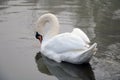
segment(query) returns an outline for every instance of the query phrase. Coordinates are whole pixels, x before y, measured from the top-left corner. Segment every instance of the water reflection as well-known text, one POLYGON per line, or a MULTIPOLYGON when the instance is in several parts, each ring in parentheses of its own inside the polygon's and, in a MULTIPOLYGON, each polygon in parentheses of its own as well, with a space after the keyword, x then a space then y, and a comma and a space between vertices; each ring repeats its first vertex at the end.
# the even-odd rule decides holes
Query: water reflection
POLYGON ((68 63, 57 63, 41 55, 40 51, 39 53, 37 53, 35 58, 38 68, 39 71, 43 73, 48 75, 52 75, 56 76, 59 80, 95 80, 94 74, 92 70, 91 66, 88 62, 88 64, 76 65, 68 63))
POLYGON ((4 5, 10 0, 0 0, 0 5, 4 5))

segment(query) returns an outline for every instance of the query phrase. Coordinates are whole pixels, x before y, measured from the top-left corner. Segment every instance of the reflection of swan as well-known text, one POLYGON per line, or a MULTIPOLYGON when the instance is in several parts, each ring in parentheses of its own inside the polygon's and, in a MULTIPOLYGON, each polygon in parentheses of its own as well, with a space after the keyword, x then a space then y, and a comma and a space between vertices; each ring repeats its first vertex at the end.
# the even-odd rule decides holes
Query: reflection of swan
POLYGON ((84 62, 88 62, 92 56, 94 52, 95 53, 96 52, 96 48, 97 44, 95 43, 91 46, 89 46, 90 41, 86 34, 81 30, 77 28, 73 29, 74 30, 70 33, 66 33, 58 34, 59 30, 59 23, 57 17, 54 15, 49 13, 44 15, 43 15, 39 18, 37 26, 39 28, 36 31, 36 38, 39 39, 40 43, 42 43, 41 46, 41 51, 43 54, 44 55, 51 59, 52 59, 58 62, 65 61, 67 62, 80 64, 84 62), (44 32, 43 27, 45 26, 46 22, 52 23, 51 24, 52 26, 50 30, 46 33, 44 32), (41 32, 41 34, 40 34, 37 32, 41 32))
POLYGON ((77 65, 68 63, 60 63, 60 64, 53 61, 43 56, 41 57, 38 56, 42 54, 41 53, 37 53, 36 57, 40 59, 36 59, 36 61, 39 71, 45 74, 52 75, 56 76, 59 80, 95 80, 94 74, 90 65, 91 64, 81 64, 77 65))

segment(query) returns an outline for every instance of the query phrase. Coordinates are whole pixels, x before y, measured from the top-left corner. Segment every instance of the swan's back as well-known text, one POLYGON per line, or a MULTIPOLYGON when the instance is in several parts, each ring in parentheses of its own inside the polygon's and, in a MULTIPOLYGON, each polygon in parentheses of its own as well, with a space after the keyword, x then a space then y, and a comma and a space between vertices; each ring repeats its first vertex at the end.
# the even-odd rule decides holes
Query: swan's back
POLYGON ((84 40, 81 40, 77 38, 75 39, 74 37, 73 41, 72 41, 70 36, 69 36, 63 39, 64 38, 62 37, 66 35, 67 36, 67 34, 66 32, 65 35, 60 35, 54 38, 49 41, 47 42, 49 43, 44 42, 47 44, 43 45, 43 49, 42 51, 44 52, 41 52, 45 54, 44 55, 51 59, 52 59, 58 62, 64 61, 73 63, 77 64, 81 64, 81 63, 89 61, 92 56, 96 51, 93 50, 96 49, 97 44, 96 43, 89 47, 85 47, 85 45, 83 41, 83 43, 79 43, 84 40), (63 40, 65 41, 60 41, 63 40))
POLYGON ((45 43, 44 41, 42 45, 44 45, 42 47, 44 51, 49 50, 55 51, 53 52, 60 54, 58 53, 68 52, 74 50, 72 51, 78 50, 82 50, 80 51, 88 49, 87 45, 82 39, 77 36, 70 33, 62 33, 64 34, 60 34, 54 37, 49 40, 46 40, 45 43))

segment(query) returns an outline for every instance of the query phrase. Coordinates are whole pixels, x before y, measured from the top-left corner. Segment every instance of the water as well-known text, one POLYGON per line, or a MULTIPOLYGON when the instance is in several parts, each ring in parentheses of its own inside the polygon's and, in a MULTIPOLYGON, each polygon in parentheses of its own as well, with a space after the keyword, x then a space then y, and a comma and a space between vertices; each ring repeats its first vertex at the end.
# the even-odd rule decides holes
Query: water
POLYGON ((119 28, 120 22, 120 1, 118 0, 1 0, 0 3, 0 80, 55 80, 108 80, 120 80, 120 53, 119 55, 120 49, 120 26, 119 28), (99 49, 95 56, 94 56, 90 62, 90 64, 78 65, 74 65, 66 63, 59 64, 47 59, 48 58, 41 58, 41 56, 39 52, 39 43, 34 37, 34 33, 35 23, 38 17, 43 14, 49 12, 56 14, 60 22, 61 27, 60 32, 73 31, 71 30, 75 27, 81 28, 88 36, 92 42, 97 42, 98 44, 98 49, 99 49))

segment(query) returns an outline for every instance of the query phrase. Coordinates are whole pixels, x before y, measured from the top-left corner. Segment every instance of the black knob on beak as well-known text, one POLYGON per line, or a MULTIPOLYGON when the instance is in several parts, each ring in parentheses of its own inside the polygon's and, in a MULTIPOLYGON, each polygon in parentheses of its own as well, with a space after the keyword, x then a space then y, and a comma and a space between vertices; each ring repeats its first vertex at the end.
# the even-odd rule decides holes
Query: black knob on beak
POLYGON ((41 36, 37 31, 35 36, 37 40, 38 38, 39 40, 39 36, 41 36))

